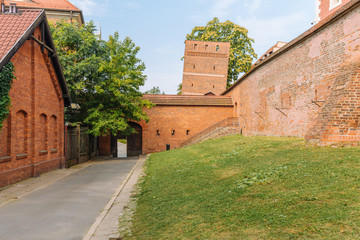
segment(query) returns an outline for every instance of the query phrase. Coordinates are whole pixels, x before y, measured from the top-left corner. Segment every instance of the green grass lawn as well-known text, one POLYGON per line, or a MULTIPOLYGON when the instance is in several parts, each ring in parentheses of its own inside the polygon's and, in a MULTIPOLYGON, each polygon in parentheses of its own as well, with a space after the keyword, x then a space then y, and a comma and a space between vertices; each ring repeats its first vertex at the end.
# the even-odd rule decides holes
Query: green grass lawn
POLYGON ((146 165, 146 174, 140 186, 142 191, 136 195, 137 205, 133 221, 131 237, 126 235, 125 239, 360 239, 360 148, 340 148, 308 146, 303 140, 295 138, 253 137, 232 136, 206 142, 185 148, 152 155, 146 165))

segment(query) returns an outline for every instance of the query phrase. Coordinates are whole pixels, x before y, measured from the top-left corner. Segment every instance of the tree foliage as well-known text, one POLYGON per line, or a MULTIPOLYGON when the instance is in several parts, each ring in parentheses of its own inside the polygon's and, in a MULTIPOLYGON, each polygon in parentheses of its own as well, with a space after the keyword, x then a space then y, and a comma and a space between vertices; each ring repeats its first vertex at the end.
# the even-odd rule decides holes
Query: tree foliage
POLYGON ((182 95, 182 83, 180 83, 179 85, 178 83, 177 91, 177 95, 182 95))
POLYGON ((158 95, 163 94, 163 95, 165 94, 164 90, 162 93, 158 85, 157 87, 154 86, 153 88, 144 92, 144 94, 153 94, 158 95))
POLYGON ((3 122, 7 117, 10 112, 9 108, 11 100, 10 99, 9 93, 11 89, 12 83, 15 78, 14 71, 15 71, 14 66, 11 62, 8 62, 7 64, 3 66, 0 70, 0 133, 3 126, 3 122))
POLYGON ((224 22, 220 22, 218 18, 215 17, 214 19, 208 22, 206 26, 198 26, 194 27, 191 33, 186 36, 186 40, 199 40, 203 41, 224 42, 230 42, 231 46, 230 53, 228 75, 228 86, 235 82, 238 78, 240 73, 245 73, 251 69, 253 59, 258 58, 252 46, 254 40, 249 37, 247 29, 236 24, 228 20, 224 22))
POLYGON ((54 40, 60 60, 64 70, 64 74, 73 100, 80 104, 81 108, 80 114, 70 116, 69 122, 81 122, 87 124, 90 128, 90 132, 96 136, 107 134, 109 131, 115 135, 119 132, 122 134, 130 134, 132 131, 128 124, 129 121, 134 121, 149 120, 143 111, 143 107, 151 107, 151 102, 142 99, 142 95, 139 89, 145 83, 146 77, 144 74, 145 66, 143 62, 136 56, 141 48, 135 46, 130 38, 120 39, 117 32, 106 41, 101 40, 94 34, 95 28, 93 23, 82 25, 64 22, 58 22, 51 26, 54 40))

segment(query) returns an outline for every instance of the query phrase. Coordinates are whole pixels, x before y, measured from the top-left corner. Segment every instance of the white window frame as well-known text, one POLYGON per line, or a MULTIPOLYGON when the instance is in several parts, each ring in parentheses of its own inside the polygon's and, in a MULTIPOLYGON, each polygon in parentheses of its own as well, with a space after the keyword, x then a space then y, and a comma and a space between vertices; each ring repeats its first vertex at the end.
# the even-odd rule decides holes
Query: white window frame
POLYGON ((330 8, 329 6, 329 11, 337 7, 342 4, 342 0, 329 0, 330 4, 329 3, 330 8))

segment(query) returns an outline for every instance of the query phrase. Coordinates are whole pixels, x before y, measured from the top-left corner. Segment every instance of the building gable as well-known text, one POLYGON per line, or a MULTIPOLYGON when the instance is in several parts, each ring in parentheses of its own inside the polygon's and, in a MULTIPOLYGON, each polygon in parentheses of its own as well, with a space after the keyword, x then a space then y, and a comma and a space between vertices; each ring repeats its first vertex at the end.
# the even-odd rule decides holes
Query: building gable
POLYGON ((48 57, 54 69, 54 74, 57 78, 57 84, 60 88, 63 99, 66 106, 70 105, 71 100, 59 60, 56 53, 55 48, 47 21, 45 12, 42 10, 31 10, 21 10, 16 13, 0 13, 0 22, 2 23, 0 27, 0 69, 9 62, 12 57, 16 54, 24 43, 29 39, 41 45, 43 51, 45 49, 49 52, 48 57), (40 29, 39 34, 34 35, 34 31, 38 28, 40 29))

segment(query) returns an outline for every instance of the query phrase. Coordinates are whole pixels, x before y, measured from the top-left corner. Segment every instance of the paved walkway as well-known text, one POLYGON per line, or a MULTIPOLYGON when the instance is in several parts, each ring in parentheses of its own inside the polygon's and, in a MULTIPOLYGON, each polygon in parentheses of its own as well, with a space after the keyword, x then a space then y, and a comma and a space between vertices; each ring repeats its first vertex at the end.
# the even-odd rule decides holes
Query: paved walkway
MULTIPOLYGON (((15 201, 6 204, 0 207, 0 240, 14 239, 23 240, 46 240, 50 239, 54 240, 59 239, 63 240, 82 239, 111 198, 137 162, 138 158, 122 160, 114 159, 94 162, 82 169, 51 184, 31 192, 15 201)), ((10 188, 0 192, 9 192, 10 188)))

